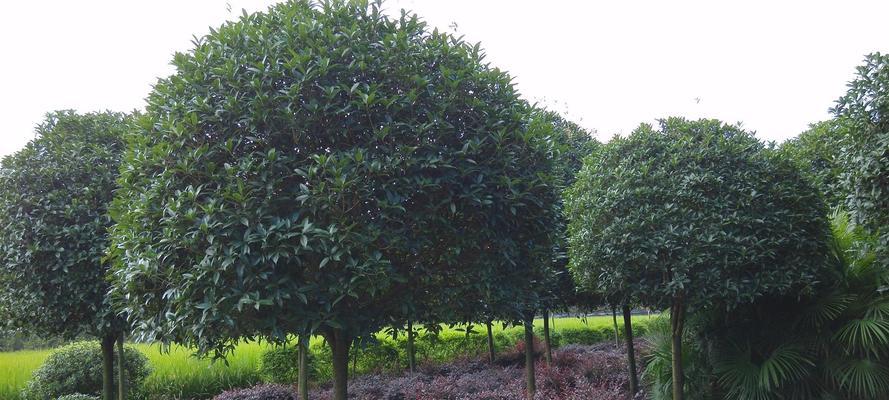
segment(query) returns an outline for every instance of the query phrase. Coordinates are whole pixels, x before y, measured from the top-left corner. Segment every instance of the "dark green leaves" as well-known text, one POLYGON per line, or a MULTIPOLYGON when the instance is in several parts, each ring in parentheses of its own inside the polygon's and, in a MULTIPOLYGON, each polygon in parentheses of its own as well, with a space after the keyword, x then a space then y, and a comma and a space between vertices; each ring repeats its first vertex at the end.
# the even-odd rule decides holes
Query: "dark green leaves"
POLYGON ((576 183, 567 191, 572 272, 584 285, 608 293, 624 293, 649 305, 662 306, 675 297, 685 297, 694 308, 716 305, 727 307, 750 302, 760 296, 810 287, 824 264, 827 232, 826 211, 820 196, 797 172, 796 166, 776 157, 751 135, 736 127, 712 120, 689 121, 672 118, 661 122, 660 131, 644 125, 627 138, 615 138, 586 161, 576 183))
POLYGON ((46 334, 57 334, 71 337, 81 334, 99 334, 109 332, 118 317, 111 311, 106 299, 108 287, 105 276, 109 266, 104 258, 108 243, 108 229, 111 224, 107 211, 115 185, 120 157, 123 151, 123 137, 129 123, 126 116, 117 113, 75 114, 72 110, 49 113, 45 122, 37 128, 37 137, 18 152, 3 159, 0 175, 0 308, 7 309, 7 324, 46 334))
POLYGON ((253 336, 279 341, 282 333, 314 333, 315 329, 343 328, 352 336, 372 331, 408 309, 424 308, 447 321, 464 305, 463 296, 531 255, 529 248, 548 247, 548 230, 537 222, 541 213, 548 213, 555 193, 548 174, 550 153, 546 138, 527 130, 530 107, 519 99, 509 76, 486 65, 471 46, 447 34, 431 33, 412 15, 390 20, 373 4, 340 1, 315 5, 307 1, 292 1, 229 23, 197 41, 192 52, 175 56, 176 74, 160 80, 148 99, 147 113, 130 139, 112 215, 117 223, 113 233, 113 292, 144 337, 185 342, 203 351, 228 349, 236 338, 253 336))
MULTIPOLYGON (((856 77, 849 85, 848 93, 837 102, 834 112, 843 120, 848 122, 849 134, 844 144, 842 156, 846 165, 843 185, 848 194, 846 204, 854 218, 878 237, 879 243, 878 256, 883 260, 889 260, 889 116, 889 55, 874 52, 866 57, 863 65, 858 67, 856 77)), ((883 261, 885 266, 889 266, 889 261, 883 261)))

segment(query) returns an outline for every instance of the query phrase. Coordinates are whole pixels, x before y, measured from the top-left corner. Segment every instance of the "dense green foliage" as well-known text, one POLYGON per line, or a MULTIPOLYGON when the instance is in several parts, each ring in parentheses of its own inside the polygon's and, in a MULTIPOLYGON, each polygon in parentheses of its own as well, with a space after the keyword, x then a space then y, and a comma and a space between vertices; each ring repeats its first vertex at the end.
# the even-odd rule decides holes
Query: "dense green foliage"
MULTIPOLYGON (((95 342, 80 342, 65 346, 53 352, 46 360, 41 367, 34 372, 24 393, 24 398, 38 400, 50 400, 64 395, 75 394, 100 395, 102 391, 103 374, 102 369, 102 354, 99 344, 95 342)), ((124 364, 128 386, 132 388, 138 388, 150 372, 146 357, 136 349, 126 346, 125 351, 124 364)), ((115 375, 115 383, 119 377, 115 375)))
MULTIPOLYGON (((293 383, 297 381, 298 363, 294 361, 298 360, 298 348, 295 344, 291 346, 279 346, 263 353, 258 370, 264 381, 272 383, 293 383)), ((310 370, 315 362, 313 352, 308 352, 307 363, 310 370)), ((309 380, 314 379, 314 374, 310 373, 309 380)))
POLYGON ((766 295, 811 292, 816 279, 826 266, 828 229, 822 197, 801 175, 796 165, 778 156, 750 134, 736 127, 713 120, 689 121, 675 118, 663 120, 659 130, 643 125, 626 138, 615 138, 587 160, 574 185, 565 193, 569 219, 570 267, 579 284, 602 294, 617 294, 651 307, 671 307, 674 398, 681 399, 683 391, 681 365, 683 326, 686 313, 705 309, 728 311, 766 295))
POLYGON ((728 318, 722 317, 722 328, 708 336, 719 350, 714 359, 715 371, 727 397, 733 399, 762 398, 789 398, 802 399, 832 397, 843 398, 879 398, 889 391, 889 312, 889 296, 882 290, 889 282, 889 271, 874 261, 873 241, 850 222, 846 214, 837 212, 832 219, 838 271, 830 285, 815 297, 802 302, 792 299, 767 302, 742 310, 728 318))
POLYGON ((113 113, 77 114, 69 110, 48 114, 45 122, 37 127, 37 136, 20 151, 3 159, 0 174, 0 300, 0 320, 13 327, 40 334, 64 336, 70 338, 83 333, 100 336, 112 331, 117 318, 108 306, 106 295, 108 284, 104 278, 109 265, 102 260, 108 244, 107 231, 112 222, 105 214, 114 189, 127 121, 125 115, 113 113))
MULTIPOLYGON (((832 215, 832 250, 829 258, 833 267, 826 274, 816 293, 811 296, 770 296, 737 308, 728 314, 715 310, 703 310, 694 316, 687 337, 686 367, 692 380, 687 387, 694 392, 692 398, 759 399, 811 399, 815 398, 878 399, 889 393, 889 366, 886 361, 889 347, 889 297, 884 289, 889 283, 889 271, 875 260, 873 249, 874 240, 853 224, 846 213, 837 212, 832 215)), ((663 343, 655 334, 652 354, 656 361, 650 363, 645 373, 653 378, 655 392, 663 394, 664 374, 669 375, 669 366, 663 363, 663 343)))
POLYGON ((878 250, 879 262, 889 265, 889 54, 873 53, 866 57, 863 65, 858 67, 856 77, 849 85, 848 93, 839 100, 834 111, 838 116, 849 122, 850 130, 847 141, 848 145, 843 156, 847 165, 845 173, 845 188, 850 193, 847 202, 848 208, 858 223, 878 237, 879 246, 878 250))
POLYGON ((207 350, 226 350, 238 337, 258 337, 281 342, 288 333, 337 330, 353 336, 371 332, 404 307, 397 288, 416 275, 440 284, 430 297, 448 300, 448 310, 460 304, 460 294, 491 282, 492 269, 528 261, 528 243, 540 232, 538 218, 551 190, 533 166, 547 167, 547 154, 525 130, 527 106, 519 99, 507 75, 484 64, 480 50, 448 35, 429 31, 413 15, 389 20, 374 6, 338 3, 315 7, 301 1, 282 4, 223 26, 197 41, 195 50, 175 57, 176 74, 159 82, 148 99, 147 113, 130 143, 114 208, 114 288, 142 338, 172 340, 207 350), (499 263, 466 262, 472 254, 497 254, 499 263))
POLYGON ((0 368, 0 398, 86 400, 113 399, 118 374, 127 374, 118 391, 139 400, 294 398, 288 387, 306 372, 315 385, 333 380, 333 399, 345 400, 348 374, 413 372, 417 363, 439 363, 490 351, 490 363, 524 360, 526 398, 535 398, 536 358, 545 355, 544 381, 556 378, 550 345, 626 339, 631 398, 637 390, 631 311, 638 304, 670 315, 636 325, 636 333, 647 333, 645 378, 652 399, 889 399, 889 54, 870 53, 832 112, 836 115, 775 148, 739 127, 714 120, 666 119, 600 145, 583 127, 522 100, 508 74, 489 65, 480 46, 430 28, 414 14, 382 12, 382 2, 290 0, 226 24, 193 41, 193 49, 173 56, 174 73, 154 85, 144 114, 52 112, 38 128, 34 140, 0 162, 0 350, 99 337, 101 343, 77 342, 56 351, 20 353, 0 368), (626 331, 604 324, 550 327, 550 311, 602 307, 623 310, 626 331), (116 358, 113 347, 132 332, 148 356, 130 347, 116 358), (306 341, 310 361, 305 369, 297 362, 296 336, 306 341), (227 357, 223 364, 192 355, 227 357), (494 348, 513 350, 498 360, 494 348), (541 335, 546 351, 533 348, 541 335))
POLYGON ((577 172, 581 169, 584 159, 599 149, 601 145, 593 136, 591 132, 553 112, 542 112, 535 120, 536 124, 541 125, 541 129, 547 129, 554 142, 555 152, 553 172, 557 180, 556 189, 560 192, 557 201, 552 204, 559 218, 553 221, 558 236, 551 258, 552 265, 546 272, 544 280, 538 283, 538 290, 543 294, 543 309, 566 309, 572 306, 590 310, 599 305, 595 299, 591 299, 589 294, 578 294, 575 283, 568 270, 567 227, 568 221, 565 214, 562 192, 574 183, 577 172))
POLYGON ((781 293, 810 286, 825 261, 827 232, 826 211, 818 193, 800 176, 795 166, 774 156, 753 136, 739 128, 711 120, 690 121, 672 118, 662 122, 660 131, 644 125, 627 138, 615 138, 589 159, 573 187, 567 192, 571 251, 571 268, 581 284, 609 292, 619 288, 650 306, 666 306, 674 299, 683 299, 689 307, 727 309, 770 293, 781 293))
POLYGON ((780 156, 797 163, 804 176, 823 194, 825 201, 829 207, 838 207, 844 205, 848 192, 842 184, 842 179, 845 163, 843 148, 849 129, 843 119, 834 119, 811 124, 808 130, 795 137, 782 143, 778 149, 780 156))

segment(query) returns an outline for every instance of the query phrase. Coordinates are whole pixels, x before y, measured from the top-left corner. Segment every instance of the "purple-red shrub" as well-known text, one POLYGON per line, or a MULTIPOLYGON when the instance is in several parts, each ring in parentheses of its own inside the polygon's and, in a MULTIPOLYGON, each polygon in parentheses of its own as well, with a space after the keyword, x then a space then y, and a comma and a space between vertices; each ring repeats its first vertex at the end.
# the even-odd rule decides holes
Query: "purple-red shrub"
MULTIPOLYGON (((349 388, 350 399, 361 400, 511 400, 524 398, 524 384, 523 357, 505 365, 491 365, 481 360, 461 360, 447 364, 426 366, 417 373, 398 376, 384 375, 364 375, 351 380, 349 388)), ((582 346, 578 345, 568 345, 554 351, 552 366, 539 362, 536 366, 537 392, 535 400, 625 400, 627 391, 625 353, 611 345, 582 346)), ((313 391, 311 398, 323 400, 331 399, 331 390, 327 388, 313 391)), ((519 354, 523 347, 509 352, 519 354)))
POLYGON ((292 387, 274 384, 262 384, 250 388, 229 390, 222 393, 213 398, 213 400, 296 400, 297 396, 292 387))

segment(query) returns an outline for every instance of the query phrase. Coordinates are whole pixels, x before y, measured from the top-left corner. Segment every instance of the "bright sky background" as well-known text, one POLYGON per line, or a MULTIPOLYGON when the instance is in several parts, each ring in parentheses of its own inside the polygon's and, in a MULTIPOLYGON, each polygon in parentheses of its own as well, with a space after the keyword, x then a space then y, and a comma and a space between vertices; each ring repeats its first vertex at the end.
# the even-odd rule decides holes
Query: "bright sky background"
MULTIPOLYGON (((672 115, 719 118, 729 122, 741 121, 765 140, 782 140, 802 132, 809 123, 828 118, 828 109, 843 91, 866 52, 889 51, 889 1, 680 1, 629 1, 389 0, 384 7, 394 13, 402 7, 415 11, 433 26, 463 34, 470 42, 481 42, 490 62, 515 76, 520 90, 528 99, 543 103, 596 132, 605 141, 615 133, 628 134, 638 123, 672 115)), ((81 1, 11 0, 0 5, 0 156, 14 152, 34 136, 33 129, 47 111, 58 109, 130 111, 141 107, 156 78, 173 73, 170 62, 173 52, 190 50, 192 35, 204 35, 210 27, 239 16, 242 7, 250 11, 264 10, 272 1, 225 0, 81 1)))

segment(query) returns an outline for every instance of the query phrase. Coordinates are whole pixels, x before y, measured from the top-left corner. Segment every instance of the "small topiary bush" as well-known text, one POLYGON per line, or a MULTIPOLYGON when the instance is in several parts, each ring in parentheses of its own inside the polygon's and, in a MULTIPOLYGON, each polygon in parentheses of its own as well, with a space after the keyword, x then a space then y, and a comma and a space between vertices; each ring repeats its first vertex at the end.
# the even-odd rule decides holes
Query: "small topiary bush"
POLYGON ((93 396, 77 393, 73 394, 70 394, 61 396, 56 400, 99 400, 99 396, 93 396))
MULTIPOLYGON (((55 399, 62 396, 78 394, 100 396, 102 388, 102 355, 100 345, 96 342, 79 342, 60 348, 50 355, 41 367, 36 370, 23 393, 24 397, 28 399, 43 400, 55 399)), ((132 393, 143 382, 150 372, 147 358, 136 349, 125 346, 125 364, 127 384, 132 393)), ((115 352, 115 383, 117 380, 117 356, 115 352)))
POLYGON ((226 391, 213 398, 213 400, 296 400, 297 396, 291 387, 275 384, 264 384, 245 389, 238 389, 226 391))

